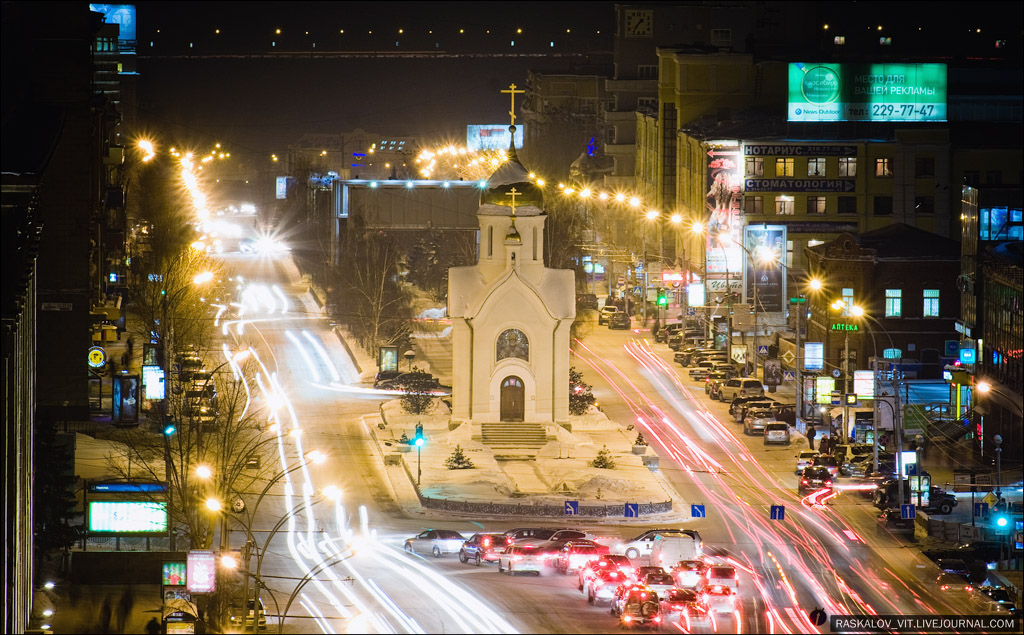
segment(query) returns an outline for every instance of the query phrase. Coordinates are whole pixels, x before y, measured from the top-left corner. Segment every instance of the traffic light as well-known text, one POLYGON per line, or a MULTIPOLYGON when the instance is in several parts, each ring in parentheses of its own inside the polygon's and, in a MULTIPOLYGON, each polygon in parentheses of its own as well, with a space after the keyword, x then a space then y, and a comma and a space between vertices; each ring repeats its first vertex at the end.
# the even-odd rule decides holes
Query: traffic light
POLYGON ((658 293, 657 302, 658 306, 668 306, 668 292, 663 289, 659 289, 658 293))
POLYGON ((417 447, 421 447, 425 444, 425 440, 423 432, 423 428, 422 424, 417 424, 415 431, 415 434, 413 442, 417 447))
POLYGON ((165 427, 163 430, 163 434, 167 437, 173 436, 177 432, 176 427, 172 421, 167 421, 165 427))

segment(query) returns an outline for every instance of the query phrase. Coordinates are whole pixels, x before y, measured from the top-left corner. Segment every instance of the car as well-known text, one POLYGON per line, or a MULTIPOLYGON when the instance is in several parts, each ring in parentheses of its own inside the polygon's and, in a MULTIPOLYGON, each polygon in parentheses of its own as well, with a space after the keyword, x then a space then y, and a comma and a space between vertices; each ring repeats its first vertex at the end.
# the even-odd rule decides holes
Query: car
POLYGON ((974 586, 967 578, 959 574, 953 573, 943 572, 936 578, 935 583, 939 590, 944 592, 951 591, 956 591, 973 592, 974 586))
POLYGON ((707 361, 709 362, 698 362, 697 365, 689 370, 689 378, 692 380, 703 381, 712 370, 714 366, 713 362, 707 361))
POLYGON ((654 529, 648 530, 630 539, 616 542, 611 545, 611 553, 624 555, 631 560, 635 560, 641 557, 645 557, 650 555, 652 551, 654 543, 658 536, 675 535, 683 535, 687 531, 679 529, 663 528, 665 529, 654 529))
POLYGON ((791 444, 789 424, 781 422, 773 422, 766 425, 764 429, 764 445, 771 443, 779 443, 789 445, 791 444))
POLYGON ((619 617, 622 626, 629 627, 645 625, 658 628, 662 622, 661 605, 656 593, 643 585, 635 584, 625 584, 615 589, 611 602, 611 613, 619 617))
POLYGON ((588 540, 568 541, 552 560, 552 566, 558 571, 566 575, 576 571, 590 561, 599 558, 608 553, 608 547, 588 540))
POLYGON ((825 467, 829 472, 832 478, 834 479, 838 477, 838 463, 834 456, 820 454, 812 459, 812 466, 825 467))
MULTIPOLYGON (((727 586, 720 587, 709 587, 704 589, 701 593, 702 599, 708 611, 716 615, 727 614, 733 614, 736 612, 738 603, 738 595, 733 589, 727 586)), ((722 630, 719 626, 719 632, 730 632, 727 630, 722 630)))
POLYGON ((559 543, 563 544, 569 541, 574 541, 589 540, 594 537, 590 534, 576 529, 564 528, 555 531, 548 540, 550 543, 559 543))
POLYGON ((724 401, 732 401, 738 398, 753 397, 764 397, 764 388, 760 380, 753 378, 733 378, 728 381, 722 386, 721 393, 721 399, 724 401))
POLYGON ((683 331, 684 325, 680 323, 674 323, 666 325, 658 330, 658 332, 655 336, 655 341, 661 343, 666 343, 669 338, 683 331))
POLYGON ((646 576, 652 573, 667 573, 663 567, 651 565, 644 565, 636 568, 636 571, 638 580, 642 580, 646 578, 646 576))
POLYGON ((232 614, 230 618, 230 623, 241 625, 243 629, 249 630, 252 626, 254 616, 254 612, 258 614, 257 621, 258 629, 263 630, 267 628, 266 612, 263 600, 259 597, 258 602, 258 611, 254 611, 255 602, 251 598, 247 602, 247 612, 245 616, 241 616, 232 614))
POLYGON ((423 532, 414 537, 407 539, 404 545, 405 551, 412 553, 430 553, 435 557, 439 557, 443 554, 458 553, 466 539, 463 535, 455 531, 447 530, 435 530, 431 529, 423 532))
POLYGON ((505 536, 509 538, 511 543, 516 543, 527 542, 535 545, 550 540, 557 530, 549 528, 514 528, 505 532, 505 536))
POLYGON ((775 403, 770 408, 778 421, 788 423, 791 427, 795 427, 796 423, 796 408, 795 404, 791 404, 775 403))
POLYGON ((608 320, 608 328, 613 330, 618 329, 623 330, 627 330, 631 328, 631 321, 629 316, 623 312, 618 312, 610 317, 608 320))
POLYGON ((1018 613, 1012 598, 1007 590, 1003 587, 983 586, 977 589, 979 592, 988 597, 993 601, 1007 609, 1012 615, 1018 613))
POLYGON ((484 562, 497 562, 501 553, 508 544, 508 538, 503 534, 476 533, 463 543, 459 551, 459 559, 463 564, 473 561, 478 567, 484 562))
POLYGON ((1003 545, 997 541, 976 541, 953 548, 928 550, 923 552, 925 556, 933 560, 946 559, 960 559, 966 562, 977 560, 987 563, 998 561, 1002 554, 1003 545))
POLYGON ((753 400, 740 404, 736 409, 734 413, 734 420, 738 423, 742 423, 748 412, 752 410, 766 410, 771 411, 772 406, 776 403, 772 400, 764 398, 754 398, 753 400))
POLYGON ((387 371, 379 371, 375 376, 374 383, 374 387, 379 387, 382 382, 389 382, 404 374, 402 371, 396 370, 389 370, 387 371))
POLYGON ((632 582, 626 574, 616 568, 607 568, 595 571, 594 575, 587 579, 583 592, 587 597, 588 604, 600 604, 605 601, 610 602, 614 597, 615 589, 621 585, 632 582))
POLYGON ((687 365, 692 355, 693 355, 700 350, 704 350, 697 347, 691 347, 682 348, 674 353, 673 358, 675 362, 685 366, 687 365))
POLYGON ((776 421, 773 414, 770 410, 762 409, 757 410, 749 410, 746 414, 743 420, 743 427, 744 434, 751 435, 758 433, 763 433, 767 425, 776 421))
POLYGON ((619 312, 619 307, 612 305, 606 305, 601 308, 598 314, 598 324, 603 325, 607 323, 612 316, 619 312))
MULTIPOLYGON (((928 502, 917 507, 934 515, 949 515, 956 506, 958 501, 955 495, 940 488, 931 487, 928 497, 928 502)), ((874 504, 881 509, 885 509, 898 502, 899 494, 896 478, 890 478, 881 482, 873 493, 874 504)), ((909 480, 903 480, 904 502, 911 503, 916 501, 916 496, 911 492, 909 480)))
POLYGON ((827 468, 818 466, 812 466, 804 469, 798 480, 798 493, 802 495, 823 489, 832 489, 833 485, 833 477, 827 468))
POLYGON ((712 615, 699 593, 692 589, 681 589, 677 588, 668 591, 661 599, 662 612, 668 620, 677 615, 681 626, 685 626, 685 632, 693 632, 696 627, 711 627, 713 623, 712 615))
MULTIPOLYGON (((730 379, 734 378, 738 375, 738 371, 732 363, 728 361, 724 361, 722 362, 716 362, 712 370, 712 373, 724 373, 730 379)), ((714 362, 716 360, 709 360, 714 362)))
POLYGON ((704 575, 701 585, 701 591, 713 591, 719 588, 729 588, 734 592, 738 592, 738 575, 736 570, 733 566, 714 565, 708 567, 704 575))
MULTIPOLYGON (((392 378, 379 381, 374 383, 374 388, 385 390, 402 390, 406 381, 414 374, 410 373, 402 373, 392 378)), ((443 387, 438 379, 427 373, 423 381, 422 388, 433 390, 441 390, 443 387)), ((417 376, 417 380, 421 379, 417 376)))
POLYGON ((498 573, 507 572, 511 576, 521 572, 529 572, 540 576, 544 561, 539 549, 532 545, 516 545, 512 544, 503 550, 498 559, 498 573))
POLYGON ((717 392, 722 383, 726 382, 731 377, 728 373, 720 371, 713 371, 706 376, 704 384, 705 393, 713 398, 716 398, 717 392))
POLYGON ((797 459, 796 468, 796 473, 800 474, 804 468, 809 467, 812 463, 813 458, 819 454, 816 450, 802 450, 794 457, 797 459))
POLYGON ((612 554, 605 554, 599 557, 591 559, 578 569, 578 575, 577 588, 584 593, 590 579, 594 577, 599 570, 608 569, 617 569, 629 579, 636 581, 639 577, 637 571, 625 556, 612 554))
POLYGON ((695 589, 699 587, 708 566, 703 560, 684 560, 677 563, 672 569, 672 574, 676 581, 677 587, 695 589))
POLYGON ((970 579, 970 568, 964 560, 957 558, 941 558, 935 561, 941 572, 952 573, 959 574, 966 578, 970 579))
POLYGON ((840 475, 850 476, 850 462, 855 458, 860 456, 869 455, 873 456, 873 446, 870 444, 838 444, 831 453, 837 460, 840 475))
POLYGON ((672 575, 665 573, 658 573, 649 573, 646 577, 641 579, 642 583, 656 593, 659 598, 664 597, 668 590, 675 588, 675 580, 672 575))
MULTIPOLYGON (((874 458, 873 454, 859 456, 850 462, 848 470, 851 477, 859 479, 863 479, 874 473, 874 458)), ((895 474, 895 454, 880 452, 879 457, 878 473, 884 475, 889 476, 895 474)))
POLYGON ((577 308, 584 310, 597 310, 598 306, 598 300, 595 294, 583 293, 585 294, 577 294, 576 300, 577 308))

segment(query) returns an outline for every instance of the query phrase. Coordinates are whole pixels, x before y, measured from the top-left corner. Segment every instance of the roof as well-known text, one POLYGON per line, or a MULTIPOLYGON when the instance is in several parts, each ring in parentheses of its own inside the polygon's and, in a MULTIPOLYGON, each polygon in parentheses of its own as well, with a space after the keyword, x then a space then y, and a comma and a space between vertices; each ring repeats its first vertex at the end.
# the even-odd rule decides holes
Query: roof
POLYGON ((886 259, 961 260, 960 242, 902 223, 896 223, 854 237, 860 246, 876 250, 878 259, 886 259))

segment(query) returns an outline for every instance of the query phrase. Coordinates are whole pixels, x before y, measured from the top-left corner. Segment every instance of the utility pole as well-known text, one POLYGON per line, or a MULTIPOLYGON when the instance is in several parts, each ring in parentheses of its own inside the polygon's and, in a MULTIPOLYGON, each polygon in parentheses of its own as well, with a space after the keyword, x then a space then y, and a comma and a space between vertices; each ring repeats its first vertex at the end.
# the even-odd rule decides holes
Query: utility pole
POLYGON ((803 381, 801 369, 802 367, 801 344, 801 331, 802 317, 805 310, 804 294, 800 294, 795 298, 802 301, 796 303, 797 314, 796 327, 796 366, 795 373, 797 389, 796 394, 796 404, 797 418, 803 419, 803 381))

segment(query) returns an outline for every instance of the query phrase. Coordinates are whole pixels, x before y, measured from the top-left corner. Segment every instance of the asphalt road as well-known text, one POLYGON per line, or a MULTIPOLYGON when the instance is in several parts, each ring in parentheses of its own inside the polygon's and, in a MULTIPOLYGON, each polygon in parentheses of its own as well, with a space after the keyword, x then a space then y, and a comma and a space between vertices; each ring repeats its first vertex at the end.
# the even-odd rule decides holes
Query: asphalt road
MULTIPOLYGON (((280 518, 289 517, 282 530, 270 539, 259 575, 272 591, 265 594, 271 626, 298 585, 285 625, 286 632, 607 632, 618 627, 606 607, 590 607, 570 579, 557 574, 517 577, 498 575, 494 566, 462 565, 454 555, 438 559, 403 553, 402 541, 424 529, 423 519, 406 517, 391 499, 380 463, 359 419, 391 396, 351 387, 354 374, 344 349, 309 300, 291 264, 230 253, 223 260, 236 275, 269 291, 251 294, 241 317, 236 310, 223 316, 234 349, 250 348, 263 367, 253 389, 256 403, 271 412, 281 469, 292 467, 303 453, 315 448, 327 454, 324 464, 304 463, 287 476, 256 512, 256 536, 263 536, 280 518), (334 502, 316 493, 330 483, 342 489, 342 498, 334 502)), ((741 568, 739 618, 742 632, 820 632, 807 619, 808 610, 821 606, 828 613, 964 613, 970 610, 959 596, 939 591, 932 581, 939 572, 904 539, 877 532, 876 510, 853 492, 843 493, 822 505, 807 505, 796 494, 794 447, 766 448, 731 422, 725 405, 710 402, 671 360, 671 352, 645 334, 596 327, 585 343, 574 345, 576 365, 594 386, 602 408, 611 418, 640 427, 661 458, 661 472, 674 484, 684 504, 703 503, 708 515, 683 524, 702 533, 706 551, 741 568), (785 505, 785 521, 769 520, 770 505, 785 505)), ((431 523, 463 532, 498 531, 535 522, 452 520, 431 523)), ((634 536, 642 527, 596 528, 601 535, 634 536)), ((244 536, 234 531, 231 544, 236 549, 244 536)))

